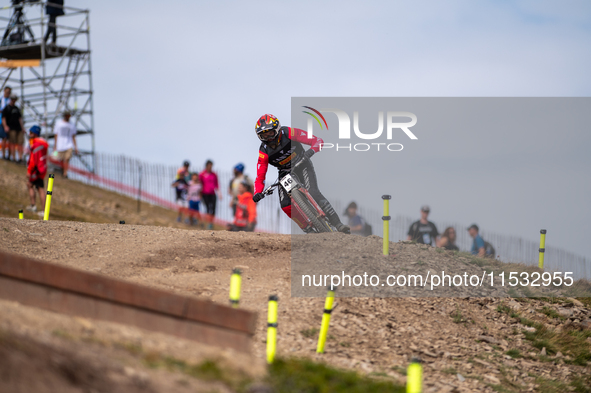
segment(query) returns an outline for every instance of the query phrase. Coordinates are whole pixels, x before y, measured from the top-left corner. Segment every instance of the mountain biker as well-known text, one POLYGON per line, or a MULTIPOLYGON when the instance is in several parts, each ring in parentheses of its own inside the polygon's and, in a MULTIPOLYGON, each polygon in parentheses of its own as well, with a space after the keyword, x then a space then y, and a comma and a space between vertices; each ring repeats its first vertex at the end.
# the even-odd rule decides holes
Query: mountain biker
MULTIPOLYGON (((316 175, 310 157, 321 149, 324 140, 313 136, 309 137, 305 131, 293 127, 281 126, 279 121, 274 115, 266 114, 259 118, 255 127, 256 134, 262 142, 260 146, 255 184, 255 194, 253 198, 254 202, 260 201, 263 197, 264 184, 269 163, 279 169, 279 179, 289 174, 292 168, 292 163, 298 163, 295 173, 326 215, 331 224, 340 232, 350 234, 350 228, 341 222, 336 212, 328 200, 323 196, 318 187, 316 175), (310 149, 306 151, 302 144, 311 145, 310 149)), ((291 218, 291 199, 280 186, 278 190, 282 210, 291 218)))

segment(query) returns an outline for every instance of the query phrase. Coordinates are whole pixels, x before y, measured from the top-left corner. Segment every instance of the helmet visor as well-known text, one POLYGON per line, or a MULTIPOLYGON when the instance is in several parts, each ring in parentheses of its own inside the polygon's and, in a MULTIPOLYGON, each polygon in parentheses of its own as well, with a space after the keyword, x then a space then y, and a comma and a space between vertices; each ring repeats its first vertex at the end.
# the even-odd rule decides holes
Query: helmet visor
POLYGON ((276 135, 276 131, 272 129, 268 130, 265 130, 258 133, 259 139, 262 141, 270 141, 274 139, 276 135))

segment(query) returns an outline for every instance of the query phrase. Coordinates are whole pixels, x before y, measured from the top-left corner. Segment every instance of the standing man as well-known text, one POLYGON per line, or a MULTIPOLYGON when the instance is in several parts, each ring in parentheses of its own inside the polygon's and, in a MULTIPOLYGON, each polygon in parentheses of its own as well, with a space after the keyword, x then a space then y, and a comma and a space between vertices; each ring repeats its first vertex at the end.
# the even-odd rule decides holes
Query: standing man
POLYGON ((438 231, 434 223, 431 222, 427 219, 430 212, 429 206, 425 205, 421 207, 421 219, 413 223, 410 227, 408 233, 407 240, 412 240, 418 243, 423 244, 434 245, 439 235, 438 231))
POLYGON ((199 176, 202 183, 202 197, 206 210, 206 221, 208 222, 207 229, 213 229, 213 222, 216 210, 217 197, 217 193, 221 202, 223 196, 219 190, 219 184, 217 174, 212 171, 213 164, 212 160, 208 160, 204 169, 199 176))
POLYGON ((2 110, 2 124, 6 133, 8 134, 9 142, 9 150, 10 158, 14 161, 20 163, 23 158, 24 132, 24 125, 20 109, 15 105, 19 98, 14 94, 10 96, 10 100, 7 106, 2 110), (16 158, 15 149, 19 154, 18 162, 16 158))
POLYGON ((37 213, 35 189, 36 188, 39 194, 40 205, 41 209, 38 213, 43 214, 45 202, 44 179, 47 172, 47 161, 48 143, 42 138, 40 138, 41 128, 35 124, 30 130, 29 137, 30 148, 31 152, 27 169, 27 175, 28 181, 27 185, 31 204, 26 209, 37 213))
POLYGON ((75 125, 69 122, 71 115, 70 111, 67 110, 63 112, 63 119, 56 122, 54 129, 55 139, 54 150, 58 152, 58 160, 62 162, 63 171, 62 176, 66 179, 68 176, 69 162, 72 157, 73 150, 78 155, 78 150, 75 137, 77 132, 75 125))
MULTIPOLYGON (((5 131, 3 125, 0 129, 0 142, 2 153, 2 159, 7 159, 10 157, 5 153, 8 148, 8 135, 5 131)), ((11 87, 5 86, 3 93, 3 95, 0 99, 0 120, 1 118, 1 113, 5 107, 9 104, 10 101, 11 87)))
POLYGON ((44 41, 47 42, 50 36, 52 36, 52 44, 56 44, 57 37, 57 33, 56 18, 65 14, 63 7, 64 3, 64 0, 50 0, 49 2, 59 6, 54 6, 46 5, 46 12, 49 17, 48 29, 44 38, 44 41))

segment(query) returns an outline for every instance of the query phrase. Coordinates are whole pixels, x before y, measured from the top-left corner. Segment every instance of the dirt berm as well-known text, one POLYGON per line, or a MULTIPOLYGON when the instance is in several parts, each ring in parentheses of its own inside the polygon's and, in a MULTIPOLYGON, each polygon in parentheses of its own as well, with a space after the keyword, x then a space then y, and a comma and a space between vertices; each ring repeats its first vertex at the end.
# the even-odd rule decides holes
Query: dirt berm
MULTIPOLYGON (((229 280, 232 269, 238 267, 243 271, 241 307, 259 312, 259 318, 252 356, 245 356, 126 326, 59 315, 0 300, 0 330, 7 339, 0 338, 0 369, 39 368, 46 377, 81 375, 88 379, 107 377, 103 383, 129 391, 125 386, 145 387, 145 391, 185 391, 206 390, 231 391, 233 384, 224 378, 197 383, 185 374, 169 374, 158 368, 146 368, 144 364, 174 362, 200 365, 204 374, 210 361, 233 374, 255 379, 264 375, 267 297, 272 294, 279 295, 278 356, 306 357, 338 367, 404 383, 404 370, 412 356, 420 356, 424 362, 425 391, 439 392, 498 391, 586 391, 591 384, 591 312, 589 299, 574 299, 589 288, 580 282, 577 291, 563 287, 551 289, 562 298, 502 298, 506 293, 492 292, 486 297, 461 297, 337 298, 325 354, 316 355, 316 339, 325 299, 291 297, 291 277, 292 237, 285 235, 201 231, 137 225, 95 224, 71 222, 0 219, 0 249, 6 251, 186 294, 204 297, 227 305, 229 280), (75 362, 93 366, 79 372, 66 359, 83 359, 75 362), (29 342, 23 348, 19 340, 29 342)), ((332 259, 355 274, 371 263, 389 272, 450 270, 478 274, 523 268, 441 251, 430 247, 408 243, 392 244, 392 256, 381 257, 380 238, 365 238, 333 234, 306 237, 307 249, 298 246, 292 252, 313 253, 323 260, 332 259)), ((25 380, 29 372, 13 377, 25 380)), ((518 288, 530 295, 533 288, 518 288)), ((102 384, 95 391, 108 391, 102 384)))

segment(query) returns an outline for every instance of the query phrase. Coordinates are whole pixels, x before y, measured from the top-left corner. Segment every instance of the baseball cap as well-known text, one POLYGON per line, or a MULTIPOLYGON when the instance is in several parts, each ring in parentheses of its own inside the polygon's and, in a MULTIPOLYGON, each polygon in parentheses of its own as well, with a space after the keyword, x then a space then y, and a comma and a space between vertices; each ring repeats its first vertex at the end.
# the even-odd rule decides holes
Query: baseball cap
POLYGON ((430 207, 428 205, 424 205, 421 207, 421 211, 428 212, 430 212, 430 207))
POLYGON ((18 100, 18 96, 16 94, 12 94, 11 96, 10 94, 10 99, 15 101, 18 100))
POLYGON ((35 125, 30 128, 29 132, 32 134, 39 136, 41 132, 41 128, 37 125, 35 125))
POLYGON ((466 229, 469 230, 473 228, 477 230, 478 231, 479 231, 479 227, 475 224, 473 224, 466 229))

